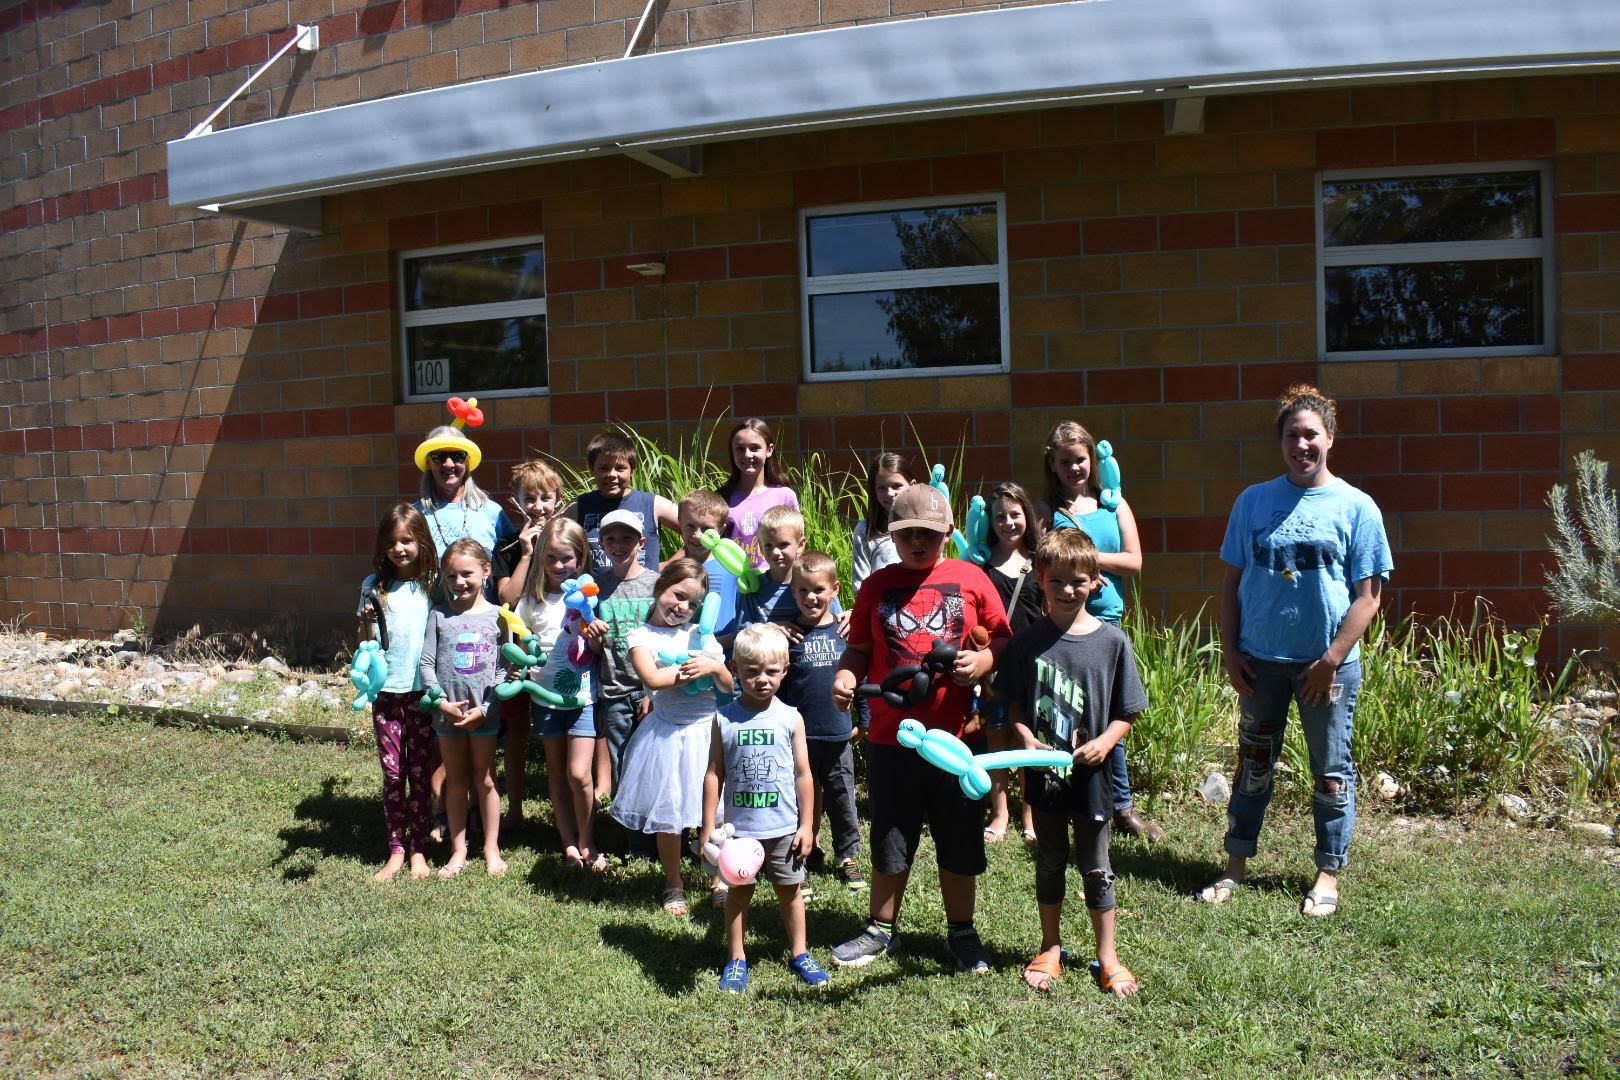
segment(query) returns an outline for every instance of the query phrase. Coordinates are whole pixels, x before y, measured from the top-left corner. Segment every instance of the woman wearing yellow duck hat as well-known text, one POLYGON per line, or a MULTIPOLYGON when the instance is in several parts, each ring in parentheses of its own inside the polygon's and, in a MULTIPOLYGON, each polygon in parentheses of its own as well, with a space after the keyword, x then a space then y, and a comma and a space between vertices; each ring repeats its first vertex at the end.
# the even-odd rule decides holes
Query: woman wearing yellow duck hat
MULTIPOLYGON (((447 404, 454 419, 452 424, 433 428, 415 450, 414 461, 423 474, 421 496, 415 505, 424 514, 439 557, 457 540, 468 538, 478 541, 492 557, 497 544, 514 536, 517 531, 498 504, 483 492, 471 476, 481 462, 481 450, 461 429, 482 426, 484 418, 476 399, 451 398, 447 404)), ((492 579, 486 583, 486 595, 495 602, 492 579)))

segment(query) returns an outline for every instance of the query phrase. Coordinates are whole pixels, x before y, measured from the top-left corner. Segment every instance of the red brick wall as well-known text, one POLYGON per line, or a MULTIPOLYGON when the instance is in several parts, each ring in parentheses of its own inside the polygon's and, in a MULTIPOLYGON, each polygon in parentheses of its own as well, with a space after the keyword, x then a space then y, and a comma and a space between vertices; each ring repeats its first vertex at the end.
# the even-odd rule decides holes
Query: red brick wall
MULTIPOLYGON (((1487 592, 1515 622, 1540 613, 1545 489, 1582 447, 1620 462, 1620 81, 1611 76, 1501 80, 1211 99, 1205 135, 1166 137, 1156 102, 908 124, 710 146, 704 177, 676 182, 619 157, 365 192, 327 201, 328 235, 307 239, 165 205, 162 144, 195 124, 297 20, 321 20, 325 47, 312 58, 283 64, 234 110, 231 122, 617 52, 640 5, 539 3, 268 4, 238 9, 174 1, 137 10, 128 2, 56 8, 36 2, 0 12, 8 106, 0 110, 0 273, 0 451, 0 619, 26 614, 34 626, 110 631, 141 607, 147 618, 242 617, 287 608, 321 618, 345 614, 381 508, 415 486, 406 454, 440 410, 401 405, 392 278, 399 249, 543 233, 547 242, 552 395, 490 402, 482 481, 502 491, 509 462, 535 449, 575 458, 589 433, 614 418, 674 439, 689 430, 701 411, 771 416, 789 446, 856 452, 913 445, 913 428, 943 454, 965 440, 971 476, 1039 483, 1040 442, 1051 421, 1074 416, 1117 445, 1149 554, 1143 581, 1151 603, 1174 612, 1198 607, 1220 576, 1214 549, 1235 492, 1279 468, 1268 399, 1293 379, 1315 379, 1344 403, 1335 466, 1382 501, 1397 550, 1396 600, 1404 610, 1445 611, 1457 593, 1487 592), (1550 158, 1557 187, 1559 355, 1533 358, 1318 364, 1316 358, 1312 178, 1322 168, 1550 158), (834 202, 1004 191, 1009 231, 1012 374, 801 384, 795 221, 800 207, 834 202), (669 264, 661 285, 624 269, 654 256, 669 264)), ((764 1, 669 7, 660 42, 783 29, 902 11, 764 1)))

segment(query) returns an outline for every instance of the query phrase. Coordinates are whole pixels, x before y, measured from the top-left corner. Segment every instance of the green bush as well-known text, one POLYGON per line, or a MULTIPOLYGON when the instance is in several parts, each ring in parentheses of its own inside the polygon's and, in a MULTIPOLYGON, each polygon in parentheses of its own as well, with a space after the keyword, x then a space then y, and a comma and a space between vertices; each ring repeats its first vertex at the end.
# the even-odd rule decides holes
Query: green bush
MULTIPOLYGON (((1488 792, 1534 787, 1546 777, 1542 758, 1559 747, 1555 732, 1544 722, 1544 703, 1563 691, 1574 669, 1570 663, 1549 683, 1544 681, 1537 659, 1541 629, 1511 630, 1482 604, 1469 624, 1448 617, 1425 621, 1409 619, 1391 627, 1381 614, 1370 628, 1362 649, 1363 680, 1356 712, 1352 751, 1359 775, 1368 778, 1387 771, 1420 803, 1455 809, 1488 792)), ((1294 733, 1285 758, 1304 782, 1309 779, 1304 739, 1294 733)))

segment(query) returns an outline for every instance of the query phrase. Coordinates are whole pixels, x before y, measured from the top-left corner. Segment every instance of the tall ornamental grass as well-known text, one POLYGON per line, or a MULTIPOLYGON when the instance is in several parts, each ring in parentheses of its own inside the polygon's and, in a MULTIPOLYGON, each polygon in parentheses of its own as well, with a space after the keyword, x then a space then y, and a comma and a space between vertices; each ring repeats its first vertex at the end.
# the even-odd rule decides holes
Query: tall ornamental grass
POLYGON ((1236 739, 1237 697, 1226 679, 1219 642, 1198 615, 1165 623, 1150 617, 1138 603, 1128 605, 1123 627, 1132 642, 1150 707, 1133 724, 1128 743, 1132 786, 1150 794, 1181 789, 1198 783, 1210 761, 1230 762, 1233 758, 1226 744, 1236 739))
MULTIPOLYGON (((1469 622, 1448 618, 1390 623, 1381 615, 1375 619, 1362 646, 1363 681, 1357 708, 1351 754, 1363 779, 1389 772, 1415 806, 1461 809, 1496 791, 1559 789, 1574 800, 1620 793, 1620 750, 1611 731, 1592 741, 1547 722, 1547 704, 1568 690, 1576 668, 1573 658, 1549 681, 1537 666, 1541 629, 1511 630, 1482 604, 1469 622)), ((1164 622, 1133 602, 1123 624, 1133 643, 1150 705, 1134 726, 1129 742, 1133 784, 1149 799, 1162 792, 1190 790, 1212 765, 1229 775, 1236 753, 1237 696, 1227 682, 1216 628, 1204 612, 1164 622)), ((864 476, 856 470, 834 468, 821 450, 782 461, 805 518, 808 547, 829 554, 838 563, 844 606, 854 603, 850 593, 852 525, 866 511, 864 476)), ((719 488, 730 472, 724 417, 702 422, 685 438, 666 447, 621 424, 618 428, 637 448, 634 485, 677 501, 690 490, 719 488)), ((923 480, 934 461, 944 461, 959 519, 975 491, 963 487, 962 446, 936 456, 918 441, 914 459, 923 480)), ((1283 758, 1282 781, 1307 793, 1311 785, 1308 757, 1296 715, 1290 722, 1283 758)), ((570 492, 589 490, 594 482, 583 464, 553 459, 570 492)), ((662 554, 668 558, 681 548, 678 535, 663 529, 662 554)))
MULTIPOLYGON (((1351 754, 1363 779, 1387 771, 1418 803, 1456 809, 1493 791, 1539 790, 1581 769, 1562 744, 1547 705, 1565 692, 1575 669, 1573 658, 1550 681, 1544 678, 1537 661, 1541 629, 1511 630, 1481 603, 1470 623, 1447 617, 1424 621, 1408 619, 1391 626, 1382 615, 1375 619, 1362 646, 1363 679, 1356 712, 1351 754)), ((1291 729, 1284 756, 1295 782, 1309 786, 1308 757, 1302 734, 1291 729)))

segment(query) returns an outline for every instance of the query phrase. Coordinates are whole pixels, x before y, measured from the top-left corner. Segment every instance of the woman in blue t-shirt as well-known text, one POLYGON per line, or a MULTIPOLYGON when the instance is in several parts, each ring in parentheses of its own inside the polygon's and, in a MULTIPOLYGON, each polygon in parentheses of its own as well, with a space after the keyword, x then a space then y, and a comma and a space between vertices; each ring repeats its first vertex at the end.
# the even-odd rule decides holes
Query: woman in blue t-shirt
POLYGON ((1338 875, 1346 867, 1355 814, 1355 771, 1351 756, 1352 721, 1361 678, 1358 643, 1379 608, 1383 584, 1394 567, 1381 515, 1372 498, 1329 472, 1328 457, 1336 431, 1336 404, 1310 385, 1295 385, 1282 394, 1276 420, 1286 472, 1280 477, 1248 488, 1235 500, 1220 553, 1226 568, 1221 613, 1221 640, 1227 675, 1240 696, 1239 763, 1229 807, 1225 849, 1230 859, 1222 875, 1196 895, 1205 903, 1224 903, 1244 879, 1247 859, 1254 855, 1282 750, 1290 700, 1297 702, 1312 769, 1317 877, 1301 908, 1308 917, 1335 915, 1339 905, 1338 875))

